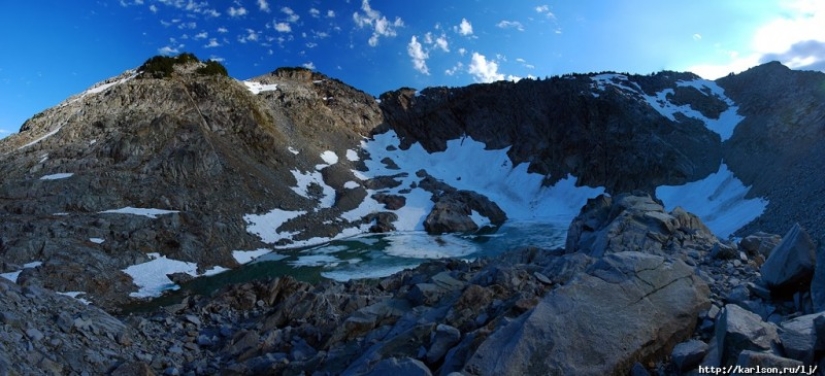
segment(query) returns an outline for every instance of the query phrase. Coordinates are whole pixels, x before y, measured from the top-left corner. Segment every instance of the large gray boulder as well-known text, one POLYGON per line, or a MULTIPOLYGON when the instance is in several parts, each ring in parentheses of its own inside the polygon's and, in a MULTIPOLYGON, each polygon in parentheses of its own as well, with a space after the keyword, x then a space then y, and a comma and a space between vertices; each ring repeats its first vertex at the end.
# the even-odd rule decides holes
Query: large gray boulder
POLYGON ((729 304, 724 307, 717 321, 715 335, 717 348, 722 361, 732 362, 736 360, 741 352, 745 350, 762 351, 777 351, 780 340, 776 325, 772 323, 762 321, 760 316, 734 304, 729 304))
POLYGON ((623 252, 607 255, 568 283, 545 296, 536 307, 495 332, 482 343, 464 367, 464 372, 475 375, 545 375, 549 374, 592 375, 627 374, 635 362, 643 362, 670 352, 676 344, 687 339, 693 331, 698 313, 709 306, 709 287, 696 276, 691 268, 681 261, 671 261, 659 256, 636 252, 623 252))
POLYGON ((708 228, 694 215, 678 208, 669 213, 665 212, 663 204, 646 194, 621 194, 614 197, 602 195, 588 201, 578 216, 574 219, 569 227, 566 243, 567 253, 583 252, 593 257, 600 257, 607 253, 630 251, 639 251, 647 253, 666 254, 690 244, 708 251, 718 241, 708 228))
POLYGON ((813 275, 816 262, 816 248, 811 238, 805 230, 797 223, 787 232, 780 243, 774 248, 761 268, 762 279, 771 290, 783 293, 805 290, 813 275))
POLYGON ((492 226, 497 227, 503 224, 507 217, 497 204, 486 197, 475 192, 460 190, 439 196, 433 208, 424 221, 424 229, 431 234, 439 234, 451 232, 465 232, 476 231, 485 226, 492 226), (476 223, 480 219, 483 223, 476 223))

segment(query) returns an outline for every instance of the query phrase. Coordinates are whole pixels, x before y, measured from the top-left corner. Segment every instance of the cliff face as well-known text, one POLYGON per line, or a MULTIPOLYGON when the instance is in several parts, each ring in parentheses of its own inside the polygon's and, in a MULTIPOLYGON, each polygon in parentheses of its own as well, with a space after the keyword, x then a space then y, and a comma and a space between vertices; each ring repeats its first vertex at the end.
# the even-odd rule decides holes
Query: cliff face
MULTIPOLYGON (((720 138, 699 121, 691 118, 668 119, 655 110, 645 97, 669 88, 677 88, 677 79, 696 79, 696 77, 664 72, 652 77, 615 75, 589 76, 583 75, 556 77, 544 81, 522 80, 517 83, 505 82, 456 88, 429 88, 417 95, 413 90, 399 90, 382 95, 381 107, 386 115, 387 126, 397 131, 405 146, 419 141, 429 151, 444 150, 447 140, 468 137, 483 142, 491 149, 510 147, 508 153, 514 164, 528 163, 530 171, 548 175, 548 183, 552 184, 569 174, 579 177, 578 184, 605 187, 612 193, 639 189, 651 191, 660 184, 676 185, 705 176, 717 169, 721 159, 720 138)), ((721 100, 694 90, 708 104, 697 101, 694 107, 725 106, 721 100)), ((690 97, 671 95, 674 102, 684 101, 690 97)))

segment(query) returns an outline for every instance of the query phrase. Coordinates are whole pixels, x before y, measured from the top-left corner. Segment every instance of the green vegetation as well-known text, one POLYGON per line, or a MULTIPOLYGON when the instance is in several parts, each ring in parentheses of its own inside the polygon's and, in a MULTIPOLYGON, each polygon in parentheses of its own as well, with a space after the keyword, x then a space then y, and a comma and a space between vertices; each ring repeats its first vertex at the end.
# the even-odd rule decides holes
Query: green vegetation
MULTIPOLYGON (((138 70, 141 73, 140 78, 164 78, 172 75, 176 65, 183 65, 193 63, 200 63, 200 61, 193 53, 183 53, 175 57, 158 55, 147 60, 138 70)), ((200 75, 221 75, 228 76, 228 73, 224 66, 218 62, 213 60, 207 60, 202 67, 196 68, 196 73, 200 75)))
POLYGON ((206 61, 204 66, 198 68, 196 71, 197 74, 206 76, 209 75, 217 75, 228 76, 228 73, 226 69, 220 62, 213 60, 206 61))

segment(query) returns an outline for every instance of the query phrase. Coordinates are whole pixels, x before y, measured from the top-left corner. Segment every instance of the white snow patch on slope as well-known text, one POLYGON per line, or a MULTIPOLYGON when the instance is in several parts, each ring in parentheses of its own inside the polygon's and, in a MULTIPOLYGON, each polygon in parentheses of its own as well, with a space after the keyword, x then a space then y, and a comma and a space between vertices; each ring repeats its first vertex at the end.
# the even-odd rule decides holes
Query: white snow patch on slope
POLYGON ((42 265, 42 261, 35 261, 28 263, 24 264, 22 269, 18 271, 5 273, 0 273, 0 277, 4 278, 14 283, 17 283, 17 280, 23 269, 35 268, 42 265))
POLYGON ((169 259, 156 253, 147 254, 152 260, 144 263, 130 266, 122 271, 132 277, 134 284, 139 287, 139 291, 130 293, 130 297, 141 298, 147 298, 160 296, 164 292, 170 290, 176 290, 180 287, 167 277, 167 274, 180 273, 185 273, 194 276, 198 276, 196 263, 180 261, 180 260, 169 259))
POLYGON ((348 181, 344 183, 343 187, 347 189, 353 189, 359 187, 359 185, 357 182, 353 181, 348 181))
POLYGON ((126 207, 118 209, 114 209, 98 212, 104 214, 122 214, 137 215, 155 219, 159 215, 178 213, 180 211, 174 210, 170 210, 150 208, 143 208, 126 207))
MULTIPOLYGON (((722 141, 729 139, 735 128, 744 118, 738 114, 738 108, 733 100, 726 96, 723 89, 713 81, 702 79, 697 79, 689 81, 680 80, 676 83, 678 87, 694 87, 705 95, 714 96, 725 102, 729 107, 716 119, 708 118, 698 111, 691 108, 689 104, 677 105, 668 100, 666 96, 674 94, 674 90, 670 88, 662 90, 654 96, 648 95, 635 83, 629 80, 627 76, 622 74, 602 74, 591 77, 596 89, 604 91, 607 85, 612 85, 629 94, 644 100, 655 110, 672 121, 676 121, 675 113, 680 113, 687 117, 693 118, 702 121, 708 129, 720 135, 722 141)), ((594 97, 599 97, 598 93, 593 92, 594 97)))
POLYGON ((233 250, 233 256, 239 264, 245 264, 250 262, 272 251, 269 249, 262 248, 254 250, 247 251, 241 250, 233 250))
POLYGON ((356 151, 355 151, 351 149, 347 149, 346 152, 346 159, 353 162, 361 160, 360 159, 356 151))
POLYGON ((101 244, 105 242, 105 240, 101 238, 89 238, 89 242, 90 241, 97 244, 101 244))
POLYGON ((39 179, 42 180, 55 180, 68 178, 74 175, 74 173, 55 173, 57 174, 52 174, 43 176, 39 179))
POLYGON ((298 150, 291 146, 289 146, 288 149, 292 154, 297 155, 300 153, 298 150))
POLYGON ((339 159, 337 155, 337 154, 332 151, 326 150, 328 151, 325 151, 320 155, 323 160, 329 165, 333 165, 337 163, 339 159))
POLYGON ((268 243, 274 243, 284 238, 289 238, 294 233, 282 232, 276 230, 282 225, 291 219, 295 218, 306 213, 305 211, 289 211, 276 208, 267 213, 262 215, 250 214, 244 216, 244 220, 248 223, 247 231, 260 237, 263 242, 268 243))
POLYGON ((278 84, 263 84, 259 82, 253 81, 241 81, 247 88, 251 93, 256 95, 262 92, 271 91, 276 91, 278 84))
POLYGON ((290 188, 296 193, 304 198, 316 199, 309 194, 309 188, 312 184, 316 184, 322 188, 322 195, 318 198, 320 207, 325 208, 332 207, 335 201, 335 190, 324 182, 322 174, 319 172, 310 172, 306 173, 296 170, 292 170, 291 172, 297 181, 297 186, 290 188))
POLYGON ((746 194, 751 189, 738 180, 723 162, 718 171, 701 180, 678 186, 661 186, 656 189, 656 196, 663 201, 668 211, 673 210, 676 206, 680 206, 687 211, 696 214, 719 238, 727 238, 737 230, 761 215, 767 207, 768 201, 763 198, 745 199, 746 194))

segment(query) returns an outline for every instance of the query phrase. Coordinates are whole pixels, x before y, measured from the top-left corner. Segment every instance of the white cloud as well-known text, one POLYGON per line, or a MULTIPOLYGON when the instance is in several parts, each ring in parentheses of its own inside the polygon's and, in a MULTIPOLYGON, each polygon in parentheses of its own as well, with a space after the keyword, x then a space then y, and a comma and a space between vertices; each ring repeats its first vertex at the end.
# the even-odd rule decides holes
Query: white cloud
POLYGON ((753 32, 750 46, 735 50, 717 49, 717 54, 721 56, 721 63, 699 64, 684 68, 709 80, 722 77, 732 72, 736 73, 769 61, 776 60, 793 69, 810 69, 821 70, 825 69, 825 27, 825 1, 796 0, 781 3, 784 10, 753 32))
POLYGON ((236 8, 232 7, 231 6, 228 10, 228 14, 233 18, 243 16, 247 14, 247 10, 243 7, 236 8))
POLYGON ((428 52, 424 51, 421 43, 417 41, 416 36, 412 36, 411 40, 408 45, 407 48, 408 55, 410 56, 413 63, 414 69, 425 75, 429 75, 429 71, 425 61, 429 58, 428 52))
POLYGON ((297 22, 300 18, 291 8, 287 7, 283 7, 282 9, 281 7, 281 12, 287 15, 287 22, 292 23, 293 23, 297 22))
POLYGON ((468 67, 468 71, 474 78, 475 82, 483 82, 487 83, 502 80, 504 79, 504 75, 498 72, 498 66, 497 62, 487 60, 484 55, 474 52, 472 56, 470 64, 468 67))
POLYGON ((246 29, 247 33, 246 35, 238 37, 238 41, 242 43, 251 42, 256 42, 259 40, 260 34, 254 30, 252 29, 246 29))
POLYGON ((396 29, 404 26, 403 20, 398 16, 392 23, 384 16, 382 16, 380 12, 371 8, 368 0, 363 0, 361 9, 364 13, 362 14, 358 12, 353 13, 353 20, 359 28, 373 28, 373 33, 368 41, 369 45, 374 47, 378 44, 380 37, 395 37, 397 33, 396 29))
POLYGON ((221 13, 214 9, 208 9, 203 12, 205 16, 216 18, 221 16, 221 13))
POLYGON ((445 52, 449 52, 448 42, 446 38, 447 37, 443 35, 441 36, 435 40, 435 45, 439 48, 443 50, 445 52))
POLYGON ((463 70, 463 63, 459 62, 455 65, 455 66, 449 69, 445 70, 445 74, 451 76, 460 71, 463 70))
POLYGON ((469 21, 464 18, 462 18, 462 20, 460 24, 456 27, 456 31, 460 34, 464 36, 468 36, 473 34, 473 29, 472 25, 469 21))
POLYGON ((282 22, 276 23, 274 28, 279 32, 286 33, 291 32, 291 27, 288 23, 282 22))
POLYGON ((310 8, 309 12, 312 17, 315 18, 319 18, 320 16, 320 10, 319 10, 315 8, 310 8))
POLYGON ((523 24, 517 21, 513 21, 503 20, 496 24, 496 26, 503 29, 510 28, 514 28, 518 30, 519 31, 524 31, 524 29, 523 24))
POLYGON ((158 11, 158 9, 156 5, 153 4, 149 6, 150 11, 154 13, 157 13, 158 11))
POLYGON ((258 0, 257 2, 260 10, 264 12, 268 13, 270 12, 270 8, 268 3, 267 0, 258 0))
POLYGON ((208 33, 204 31, 204 32, 199 33, 194 36, 194 39, 205 39, 208 37, 208 33))
POLYGON ((543 14, 547 17, 550 18, 555 19, 555 15, 551 12, 549 10, 549 6, 547 5, 541 5, 534 8, 537 13, 543 14))
POLYGON ((216 30, 220 33, 227 33, 228 31, 228 29, 224 27, 220 27, 216 30))
POLYGON ((176 55, 180 53, 180 49, 183 45, 178 46, 180 47, 165 46, 159 49, 158 48, 158 53, 162 55, 176 55))
POLYGON ((700 34, 696 33, 697 34, 693 34, 692 38, 697 41, 701 40, 702 38, 702 36, 700 34))
POLYGON ((332 10, 328 10, 327 13, 327 18, 332 18, 336 17, 336 15, 334 11, 332 10))
POLYGON ((208 44, 204 45, 204 48, 213 48, 222 46, 219 43, 216 38, 211 38, 208 44))
POLYGON ((464 48, 460 48, 459 47, 458 52, 461 56, 463 56, 466 54, 467 50, 464 48))
POLYGON ((316 68, 313 62, 309 61, 311 62, 309 62, 302 64, 303 67, 307 69, 313 70, 317 69, 316 68))

